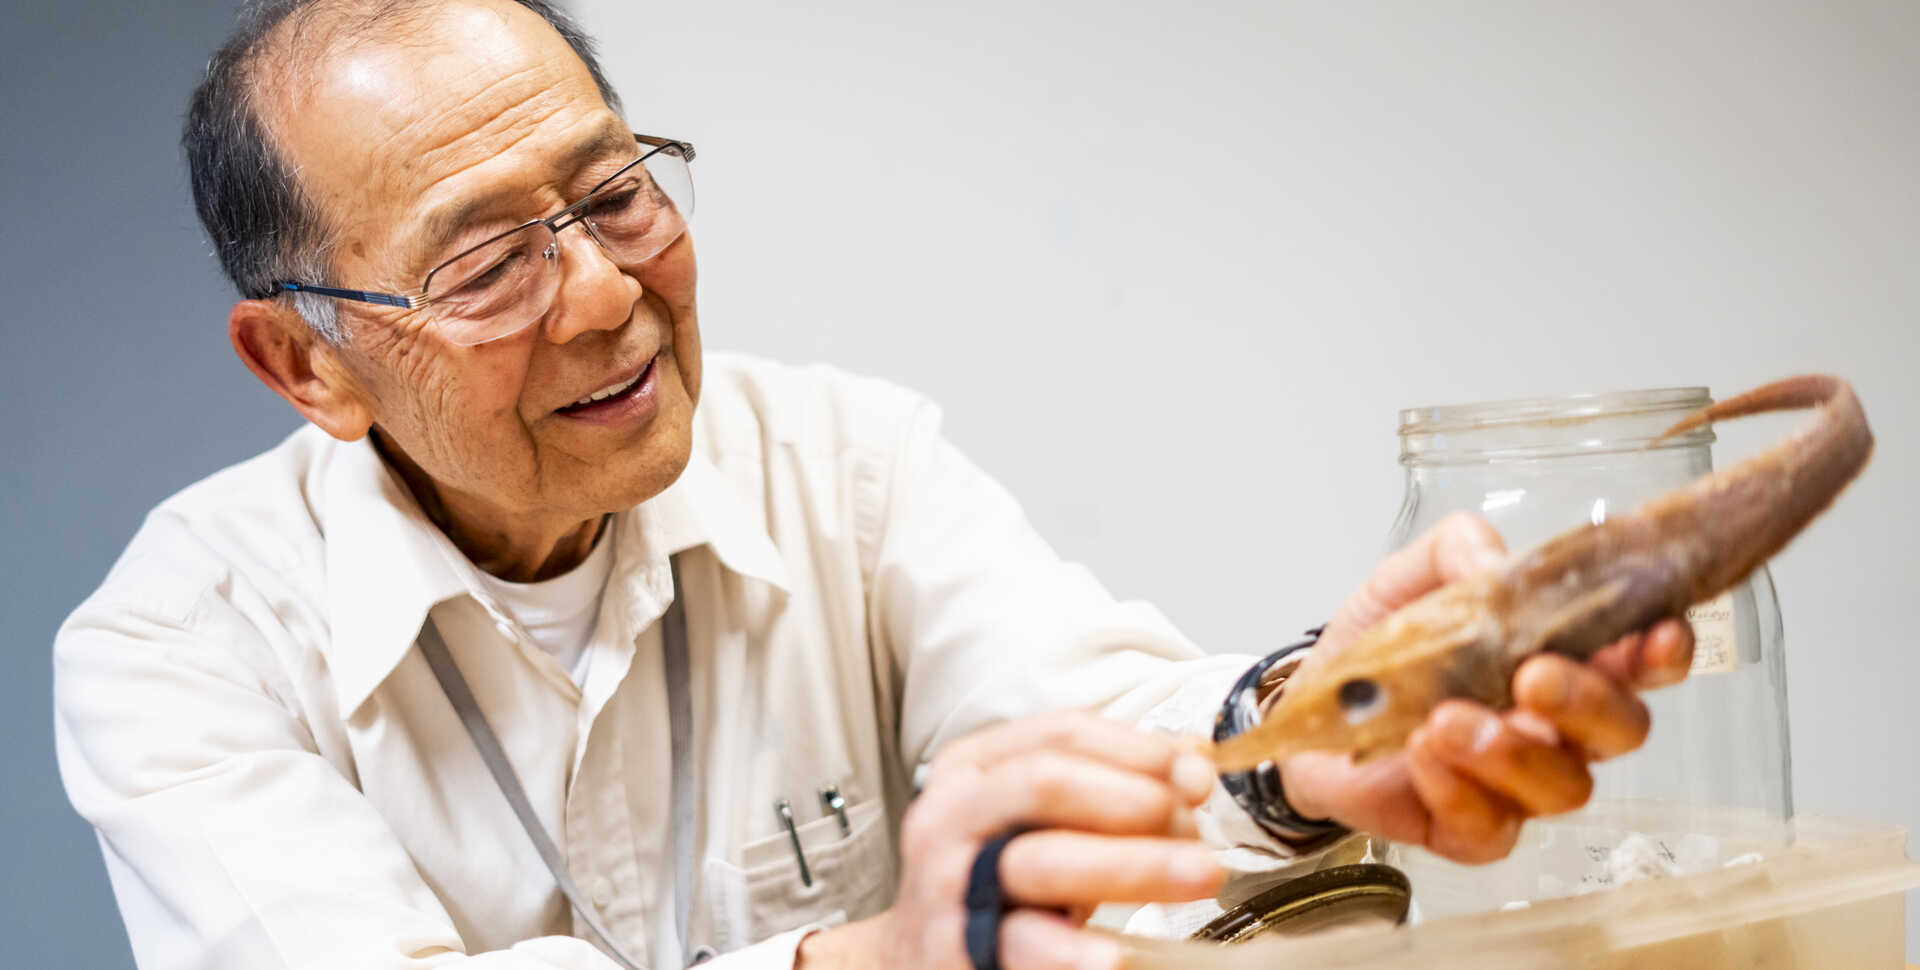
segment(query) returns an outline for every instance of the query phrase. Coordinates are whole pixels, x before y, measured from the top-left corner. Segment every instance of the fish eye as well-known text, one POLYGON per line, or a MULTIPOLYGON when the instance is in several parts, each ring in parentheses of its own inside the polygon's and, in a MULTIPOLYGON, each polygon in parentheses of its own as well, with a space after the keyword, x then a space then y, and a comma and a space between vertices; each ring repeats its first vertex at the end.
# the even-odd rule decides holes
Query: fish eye
POLYGON ((1338 702, 1345 712, 1349 723, 1359 723, 1373 717, 1384 705, 1387 693, 1376 681, 1366 678, 1353 678, 1341 684, 1337 693, 1338 702))

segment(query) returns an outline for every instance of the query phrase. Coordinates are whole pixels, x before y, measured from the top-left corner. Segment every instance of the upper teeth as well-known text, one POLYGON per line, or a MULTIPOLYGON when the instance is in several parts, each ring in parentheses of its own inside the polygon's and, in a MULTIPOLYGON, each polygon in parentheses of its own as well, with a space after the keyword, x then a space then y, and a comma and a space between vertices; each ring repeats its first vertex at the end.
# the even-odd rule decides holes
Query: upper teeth
POLYGON ((623 392, 629 389, 637 383, 644 372, 644 369, 641 374, 637 374, 632 378, 624 382, 608 386, 576 401, 573 406, 579 406, 599 401, 623 392))

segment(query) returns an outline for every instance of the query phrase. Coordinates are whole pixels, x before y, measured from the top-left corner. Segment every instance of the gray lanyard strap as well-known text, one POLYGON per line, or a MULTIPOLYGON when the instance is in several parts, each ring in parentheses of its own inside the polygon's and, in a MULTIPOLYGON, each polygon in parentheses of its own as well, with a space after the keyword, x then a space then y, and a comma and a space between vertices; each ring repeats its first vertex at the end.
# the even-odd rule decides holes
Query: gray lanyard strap
POLYGON ((681 602, 681 582, 678 556, 670 558, 674 598, 662 620, 662 634, 670 729, 670 748, 672 769, 671 790, 675 875, 675 913, 677 936, 684 962, 690 915, 693 842, 693 797, 689 654, 685 615, 681 602))
MULTIPOLYGON (((585 903, 556 844, 540 822, 512 766, 430 616, 423 625, 418 642, 423 655, 498 786, 559 887, 601 948, 626 970, 642 970, 614 942, 593 908, 585 903)), ((662 622, 669 679, 669 702, 672 736, 676 857, 676 921, 682 942, 685 938, 689 908, 687 880, 691 870, 691 834, 684 825, 691 820, 691 790, 682 780, 691 778, 691 765, 681 756, 690 743, 686 730, 690 721, 689 702, 685 695, 687 657, 684 614, 679 594, 678 560, 672 562, 675 595, 662 622), (673 681, 677 654, 679 681, 673 681)))

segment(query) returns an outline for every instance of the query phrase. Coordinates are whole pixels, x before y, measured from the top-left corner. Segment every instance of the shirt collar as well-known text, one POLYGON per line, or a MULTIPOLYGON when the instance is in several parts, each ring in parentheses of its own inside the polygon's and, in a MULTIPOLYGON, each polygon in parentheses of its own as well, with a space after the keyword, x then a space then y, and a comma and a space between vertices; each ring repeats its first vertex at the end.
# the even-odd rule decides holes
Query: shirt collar
POLYGON ((323 525, 326 545, 328 643, 323 651, 335 686, 341 718, 347 719, 383 681, 412 644, 431 606, 467 591, 441 546, 452 546, 426 516, 399 478, 385 465, 368 439, 337 445, 326 478, 323 525))
POLYGON ((702 545, 708 545, 724 567, 743 576, 757 579, 784 592, 790 592, 790 580, 781 555, 768 534, 763 520, 709 459, 696 451, 677 480, 658 496, 621 515, 630 527, 626 532, 639 540, 648 558, 664 568, 668 556, 702 545))
MULTIPOLYGON (((332 673, 341 719, 348 719, 381 684, 410 649, 429 610, 442 601, 475 592, 471 566, 426 515, 398 477, 384 463, 367 439, 337 446, 327 476, 323 506, 328 584, 326 605, 330 634, 323 652, 332 673)), ((658 496, 617 515, 611 532, 619 565, 608 590, 629 589, 630 609, 642 624, 665 611, 671 588, 669 556, 705 544, 727 569, 790 593, 790 582, 782 557, 749 505, 707 458, 696 452, 678 479, 658 496)))

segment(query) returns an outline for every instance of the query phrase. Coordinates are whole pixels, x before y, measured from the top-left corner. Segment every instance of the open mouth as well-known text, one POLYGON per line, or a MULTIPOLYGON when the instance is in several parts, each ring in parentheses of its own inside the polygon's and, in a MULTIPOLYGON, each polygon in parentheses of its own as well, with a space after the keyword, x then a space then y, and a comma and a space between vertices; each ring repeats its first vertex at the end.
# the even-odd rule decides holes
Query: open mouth
POLYGON ((628 379, 602 388, 558 410, 562 414, 581 414, 621 404, 643 392, 647 388, 657 359, 657 355, 637 373, 628 379))

